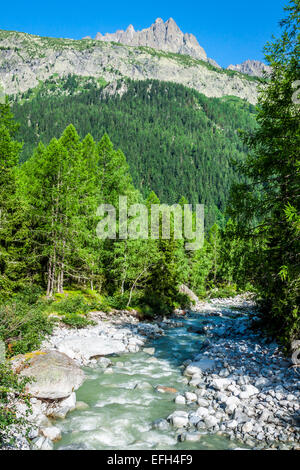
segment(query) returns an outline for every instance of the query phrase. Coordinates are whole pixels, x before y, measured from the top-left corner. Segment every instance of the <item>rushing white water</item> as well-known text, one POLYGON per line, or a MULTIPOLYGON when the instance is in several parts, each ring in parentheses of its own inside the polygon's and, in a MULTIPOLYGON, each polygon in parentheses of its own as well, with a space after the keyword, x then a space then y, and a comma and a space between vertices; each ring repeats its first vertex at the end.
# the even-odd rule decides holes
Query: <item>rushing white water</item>
POLYGON ((192 357, 199 351, 199 344, 204 338, 198 334, 187 331, 188 326, 198 326, 204 321, 203 317, 196 316, 184 321, 184 327, 171 328, 167 330, 165 335, 147 344, 147 347, 155 347, 155 355, 151 356, 143 352, 127 354, 112 358, 114 365, 112 373, 104 372, 102 368, 92 369, 86 369, 87 379, 77 393, 77 399, 88 404, 89 408, 82 410, 77 410, 69 414, 65 420, 55 423, 62 429, 62 440, 55 445, 56 449, 169 449, 225 449, 237 446, 225 437, 205 434, 199 442, 178 442, 176 432, 171 428, 165 431, 154 429, 152 424, 156 419, 165 418, 176 409, 187 409, 174 403, 174 395, 167 393, 161 394, 154 389, 158 385, 173 387, 180 392, 187 390, 180 368, 183 361, 192 357), (135 389, 136 384, 150 383, 154 388, 135 389))

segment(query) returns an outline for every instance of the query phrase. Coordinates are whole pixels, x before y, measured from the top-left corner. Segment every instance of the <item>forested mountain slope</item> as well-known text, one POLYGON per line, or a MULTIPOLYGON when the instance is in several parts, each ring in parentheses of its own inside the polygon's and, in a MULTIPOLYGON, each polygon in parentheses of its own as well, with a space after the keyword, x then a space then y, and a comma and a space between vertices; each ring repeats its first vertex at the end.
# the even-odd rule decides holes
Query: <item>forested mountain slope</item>
POLYGON ((231 183, 237 177, 231 159, 239 160, 244 157, 246 149, 240 140, 238 129, 254 129, 255 107, 235 97, 208 98, 196 91, 177 84, 153 80, 139 81, 120 81, 106 86, 104 81, 73 76, 63 79, 54 77, 41 84, 37 88, 19 96, 13 107, 16 120, 21 124, 18 137, 25 142, 21 157, 23 161, 28 158, 39 141, 48 143, 52 137, 60 135, 67 125, 73 123, 81 136, 91 133, 95 139, 100 139, 104 132, 108 133, 115 146, 122 149, 129 163, 135 185, 146 195, 153 189, 163 202, 174 203, 182 196, 186 197, 190 203, 205 203, 208 211, 206 218, 207 226, 222 217, 220 213, 224 211, 231 183))

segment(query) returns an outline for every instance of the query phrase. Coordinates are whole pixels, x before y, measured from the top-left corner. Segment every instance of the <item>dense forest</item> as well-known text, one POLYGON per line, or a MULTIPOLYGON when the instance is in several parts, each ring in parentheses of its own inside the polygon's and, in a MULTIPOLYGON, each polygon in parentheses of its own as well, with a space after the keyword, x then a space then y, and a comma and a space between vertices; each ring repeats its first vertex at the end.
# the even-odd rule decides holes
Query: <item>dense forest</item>
POLYGON ((17 138, 25 144, 20 157, 23 162, 29 158, 38 142, 49 143, 52 137, 59 137, 65 128, 72 123, 82 138, 89 133, 99 140, 106 131, 115 145, 121 148, 126 156, 134 184, 146 198, 152 189, 164 203, 175 203, 181 195, 192 203, 202 203, 206 205, 206 226, 211 227, 215 221, 224 226, 224 214, 230 188, 235 178, 239 178, 233 164, 234 161, 240 161, 245 157, 247 148, 240 139, 239 129, 252 130, 255 126, 255 107, 236 97, 208 98, 196 91, 174 83, 166 83, 153 80, 118 82, 113 87, 95 79, 70 76, 63 79, 53 78, 40 85, 37 89, 31 90, 17 97, 13 110, 20 127, 17 138))
POLYGON ((0 108, 1 139, 0 143, 1 169, 0 203, 1 211, 0 242, 1 251, 0 268, 1 297, 6 309, 13 296, 32 288, 45 292, 47 301, 69 290, 84 289, 95 300, 98 308, 122 308, 134 306, 144 314, 168 313, 187 300, 178 291, 179 284, 186 284, 201 297, 216 288, 231 293, 247 289, 255 290, 266 311, 265 319, 275 334, 285 341, 299 333, 299 214, 299 108, 294 85, 299 77, 299 39, 296 26, 299 12, 291 6, 288 17, 282 24, 284 32, 281 38, 266 46, 266 56, 273 70, 270 81, 262 86, 258 109, 237 98, 210 99, 180 85, 152 81, 115 83, 111 86, 90 78, 71 77, 58 81, 55 77, 19 97, 13 104, 8 98, 0 108), (150 207, 161 202, 191 203, 204 202, 209 209, 206 215, 206 233, 203 247, 191 252, 185 250, 185 240, 174 239, 174 229, 168 241, 160 234, 159 239, 101 240, 95 235, 98 222, 97 209, 100 203, 113 204, 117 209, 119 195, 127 196, 129 204, 142 203, 150 207), (238 131, 241 126, 245 135, 241 137, 238 131), (231 186, 231 196, 226 207, 231 186))
MULTIPOLYGON (((69 77, 58 85, 66 92, 57 94, 57 83, 55 78, 22 96, 13 106, 8 98, 0 107, 0 339, 5 343, 7 357, 34 350, 57 321, 78 328, 88 325, 90 310, 134 309, 141 318, 170 314, 178 307, 185 307, 190 303, 179 287, 184 283, 201 298, 214 295, 225 296, 248 290, 255 293, 264 330, 289 348, 292 341, 299 338, 300 231, 299 198, 300 179, 299 174, 300 125, 299 82, 300 36, 298 26, 300 18, 299 0, 292 0, 286 10, 289 16, 281 23, 283 35, 266 46, 266 57, 273 70, 270 80, 261 90, 257 109, 236 98, 210 99, 178 85, 153 81, 125 83, 127 92, 110 96, 104 84, 91 82, 82 92, 79 77, 69 77), (173 218, 170 238, 164 238, 160 230, 158 239, 100 239, 95 235, 100 218, 96 210, 101 203, 114 205, 118 211, 119 195, 127 196, 129 204, 142 203, 151 211, 151 206, 164 202, 190 203, 203 202, 209 207, 207 229, 203 246, 194 251, 185 250, 185 239, 175 239, 173 218), (240 127, 244 129, 243 139, 237 133, 240 127)), ((0 363, 0 399, 6 405, 10 389, 23 391, 25 384, 19 382, 8 366, 0 363)), ((0 431, 10 424, 17 422, 14 411, 5 406, 0 409, 0 431)))

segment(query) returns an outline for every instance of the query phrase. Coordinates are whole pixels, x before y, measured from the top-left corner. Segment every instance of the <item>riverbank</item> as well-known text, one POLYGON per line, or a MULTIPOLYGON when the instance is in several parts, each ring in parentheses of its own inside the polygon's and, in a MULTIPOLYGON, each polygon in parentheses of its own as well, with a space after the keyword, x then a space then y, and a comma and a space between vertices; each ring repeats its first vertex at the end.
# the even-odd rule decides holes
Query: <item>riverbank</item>
POLYGON ((270 342, 251 329, 251 323, 257 314, 252 309, 253 305, 249 302, 236 302, 216 299, 202 308, 201 315, 207 318, 197 333, 203 337, 199 354, 184 363, 185 368, 183 374, 187 377, 190 390, 183 395, 177 396, 175 400, 179 405, 187 405, 183 411, 177 411, 167 418, 175 427, 184 429, 179 435, 180 440, 200 440, 203 433, 216 433, 225 435, 234 440, 242 442, 251 448, 277 448, 286 449, 294 447, 300 448, 299 373, 290 360, 284 356, 275 342, 270 342), (214 317, 225 318, 216 324, 214 317), (193 402, 198 405, 193 408, 193 402), (194 409, 189 412, 189 406, 194 409))
MULTIPOLYGON (((133 315, 123 312, 112 316, 99 312, 91 314, 96 325, 80 330, 58 327, 42 345, 41 352, 55 354, 72 361, 72 371, 78 376, 84 370, 86 377, 78 381, 71 375, 71 382, 79 391, 100 382, 91 395, 89 404, 76 399, 77 392, 71 388, 70 396, 62 398, 31 398, 34 411, 29 443, 19 435, 19 448, 52 449, 66 431, 77 449, 75 426, 84 434, 89 428, 93 435, 101 434, 98 444, 91 441, 92 448, 109 448, 108 433, 115 436, 123 432, 120 426, 122 414, 126 415, 126 432, 131 431, 135 424, 140 429, 133 434, 141 449, 149 444, 147 440, 152 439, 151 446, 164 442, 167 448, 205 448, 205 442, 211 439, 210 448, 216 448, 220 444, 212 439, 222 438, 222 448, 226 448, 226 438, 229 448, 279 448, 283 449, 298 448, 300 439, 299 406, 299 375, 289 359, 285 358, 275 343, 270 343, 250 328, 252 319, 256 314, 254 302, 241 296, 232 299, 217 299, 199 303, 186 315, 180 310, 172 319, 155 323, 141 322, 133 315), (104 432, 105 422, 101 409, 106 412, 107 428, 104 432), (151 409, 161 409, 160 419, 151 409), (161 342, 165 342, 163 356, 160 350, 161 342), (114 403, 118 403, 118 410, 114 410, 114 403), (141 423, 139 413, 144 415, 141 423), (164 408, 168 414, 163 415, 164 408), (181 356, 185 359, 182 365, 181 356)), ((130 441, 123 438, 120 442, 120 448, 130 448, 130 441)), ((85 440, 92 439, 88 433, 85 440)), ((66 448, 73 448, 72 442, 66 448)))
POLYGON ((101 312, 94 312, 89 316, 95 324, 79 330, 64 326, 55 327, 52 334, 42 344, 40 350, 14 358, 11 363, 14 370, 23 375, 34 377, 33 383, 28 385, 27 391, 32 396, 30 400, 32 412, 28 415, 26 406, 22 403, 17 403, 17 410, 18 416, 26 420, 30 428, 29 435, 25 436, 28 426, 21 429, 12 428, 8 436, 6 448, 15 448, 21 450, 37 449, 42 450, 53 450, 53 443, 61 439, 61 433, 55 424, 57 419, 64 419, 68 413, 84 406, 76 401, 76 390, 81 386, 85 379, 82 367, 92 368, 99 367, 106 374, 112 373, 112 363, 109 357, 125 353, 136 353, 144 346, 148 339, 152 339, 164 333, 163 329, 154 323, 140 321, 128 312, 119 311, 112 315, 101 312), (12 437, 15 441, 12 447, 9 442, 12 437))

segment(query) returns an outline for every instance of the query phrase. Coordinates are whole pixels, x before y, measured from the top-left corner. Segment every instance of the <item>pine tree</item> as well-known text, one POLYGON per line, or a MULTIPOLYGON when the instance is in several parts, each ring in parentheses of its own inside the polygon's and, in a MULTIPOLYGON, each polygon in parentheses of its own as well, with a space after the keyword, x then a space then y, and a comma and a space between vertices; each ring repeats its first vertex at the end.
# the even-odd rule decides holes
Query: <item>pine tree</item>
POLYGON ((59 140, 53 139, 46 148, 40 145, 34 155, 23 167, 23 186, 29 205, 29 216, 32 222, 32 233, 35 256, 39 256, 47 283, 47 295, 52 296, 55 292, 62 293, 65 281, 83 283, 89 283, 92 288, 93 283, 99 272, 99 256, 97 249, 99 244, 96 234, 97 219, 96 215, 97 207, 101 199, 98 187, 99 181, 99 159, 93 139, 89 136, 81 143, 75 128, 71 124, 64 132, 59 140))
POLYGON ((17 165, 22 145, 14 139, 18 126, 14 121, 7 99, 4 104, 0 104, 0 293, 1 295, 13 288, 12 282, 19 273, 18 264, 18 257, 16 252, 17 246, 15 241, 16 233, 16 224, 20 215, 17 194, 17 165))
POLYGON ((208 235, 209 250, 211 255, 212 264, 210 274, 211 286, 215 286, 217 282, 218 274, 220 267, 221 244, 221 234, 219 226, 215 223, 211 228, 208 235))
MULTIPOLYGON (((179 291, 179 286, 182 282, 183 277, 181 272, 180 259, 179 241, 174 238, 174 228, 171 223, 170 239, 164 239, 162 235, 162 226, 159 227, 159 238, 155 240, 158 252, 156 261, 153 265, 145 291, 144 302, 151 307, 154 313, 159 313, 170 314, 180 298, 179 291)), ((151 205, 161 203, 155 193, 152 190, 146 201, 151 218, 151 205)))
POLYGON ((208 286, 208 278, 211 271, 213 263, 211 247, 208 241, 204 240, 203 247, 193 253, 191 262, 190 283, 190 287, 197 295, 201 297, 205 297, 208 286))

